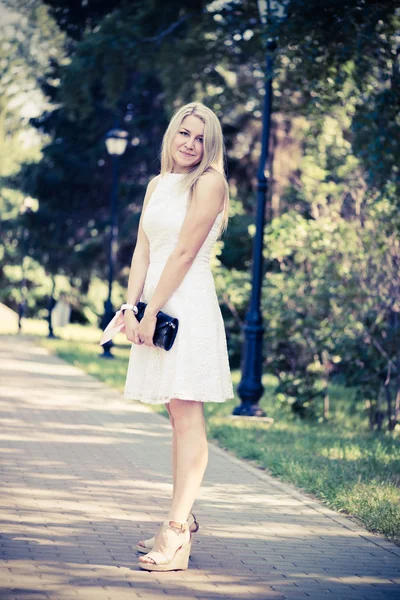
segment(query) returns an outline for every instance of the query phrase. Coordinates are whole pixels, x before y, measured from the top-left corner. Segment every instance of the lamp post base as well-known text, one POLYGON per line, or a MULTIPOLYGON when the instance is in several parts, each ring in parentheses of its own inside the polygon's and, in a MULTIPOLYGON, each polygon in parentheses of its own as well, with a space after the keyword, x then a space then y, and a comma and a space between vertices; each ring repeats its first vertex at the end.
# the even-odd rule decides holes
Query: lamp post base
POLYGON ((25 310, 26 304, 24 300, 20 302, 18 306, 18 333, 21 333, 22 327, 22 322, 25 312, 25 310))
MULTIPOLYGON (((247 421, 249 422, 254 421, 254 417, 245 415, 229 415, 229 419, 233 421, 247 421)), ((257 423, 262 422, 260 423, 264 423, 267 425, 272 425, 275 421, 275 419, 271 417, 264 416, 261 416, 257 417, 257 423)))
POLYGON ((99 356, 102 358, 109 359, 113 359, 115 358, 113 354, 111 353, 111 349, 114 344, 113 344, 111 340, 110 342, 106 342, 106 343, 102 345, 103 350, 103 354, 99 356))
POLYGON ((52 316, 52 312, 56 304, 56 302, 53 295, 55 286, 55 282, 53 285, 53 290, 52 294, 49 299, 48 310, 48 326, 49 330, 47 338, 51 339, 55 339, 56 337, 54 334, 53 329, 52 316))
POLYGON ((238 416, 259 417, 266 417, 265 413, 257 403, 243 402, 241 404, 235 407, 232 413, 233 416, 238 416))
MULTIPOLYGON (((100 321, 100 327, 103 331, 114 316, 115 314, 111 301, 109 297, 104 303, 105 311, 100 321)), ((99 357, 106 358, 114 358, 113 354, 111 353, 111 349, 114 345, 113 341, 111 340, 102 345, 103 353, 99 357)))

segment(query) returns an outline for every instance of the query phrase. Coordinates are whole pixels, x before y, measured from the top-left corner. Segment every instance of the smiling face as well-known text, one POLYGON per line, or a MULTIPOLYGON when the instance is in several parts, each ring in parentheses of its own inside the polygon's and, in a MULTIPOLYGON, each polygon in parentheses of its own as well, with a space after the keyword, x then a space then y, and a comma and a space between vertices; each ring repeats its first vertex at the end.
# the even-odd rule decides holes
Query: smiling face
POLYGON ((171 150, 174 166, 173 171, 176 173, 186 173, 191 170, 194 166, 200 163, 202 159, 204 150, 203 149, 204 121, 194 115, 188 115, 182 121, 181 125, 172 141, 171 150))

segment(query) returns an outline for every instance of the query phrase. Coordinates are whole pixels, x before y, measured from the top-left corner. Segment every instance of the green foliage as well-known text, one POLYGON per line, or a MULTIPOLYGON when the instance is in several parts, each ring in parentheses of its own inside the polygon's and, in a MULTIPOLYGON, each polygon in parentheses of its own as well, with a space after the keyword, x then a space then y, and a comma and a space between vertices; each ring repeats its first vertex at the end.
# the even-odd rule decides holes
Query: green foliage
MULTIPOLYGON (((24 291, 19 288, 25 276, 25 293, 29 309, 41 309, 35 303, 43 301, 43 293, 50 285, 50 280, 45 282, 46 277, 40 264, 33 259, 32 245, 32 236, 28 236, 28 229, 33 225, 33 215, 28 213, 24 204, 24 191, 21 176, 22 165, 28 162, 38 162, 41 158, 42 138, 29 122, 29 116, 43 108, 43 99, 37 89, 36 81, 40 78, 48 60, 62 55, 63 36, 48 16, 45 8, 38 0, 29 2, 29 11, 20 14, 10 13, 9 19, 5 18, 0 28, 1 36, 0 47, 0 210, 2 217, 0 225, 0 232, 2 243, 0 254, 0 281, 1 299, 14 307, 22 300, 24 291)), ((26 3, 20 6, 18 2, 12 3, 11 9, 26 8, 26 3)), ((29 197, 33 210, 37 210, 38 202, 29 197)))
POLYGON ((399 185, 399 130, 400 126, 399 109, 400 99, 398 45, 398 35, 400 20, 397 2, 393 0, 374 1, 354 0, 310 0, 302 3, 294 0, 286 3, 288 17, 284 20, 273 19, 271 27, 279 37, 279 75, 281 80, 282 100, 289 110, 308 115, 330 115, 332 106, 340 100, 347 109, 349 101, 348 93, 351 89, 350 102, 354 116, 350 131, 354 138, 352 146, 354 154, 361 160, 365 168, 368 184, 378 190, 388 181, 395 182, 397 190, 399 185))
POLYGON ((120 5, 124 3, 123 0, 110 0, 105 3, 101 0, 92 0, 89 2, 71 2, 71 0, 43 0, 45 4, 49 7, 49 12, 56 21, 60 29, 66 32, 68 36, 75 40, 80 40, 85 30, 95 28, 102 19, 120 5))
MULTIPOLYGON (((263 298, 263 308, 268 324, 265 341, 266 366, 276 374, 279 380, 277 391, 303 416, 313 414, 313 403, 315 398, 324 394, 330 374, 339 376, 349 385, 358 387, 377 409, 379 391, 384 385, 388 394, 397 394, 398 384, 390 378, 398 376, 398 351, 400 340, 400 331, 398 315, 400 300, 397 283, 398 263, 400 259, 400 250, 397 236, 391 232, 393 210, 387 202, 373 205, 362 213, 362 225, 357 220, 349 221, 337 216, 335 211, 317 219, 306 219, 290 212, 272 222, 266 232, 265 243, 265 256, 271 267, 266 274, 263 298)), ((389 427, 395 415, 390 411, 389 427)))
POLYGON ((334 342, 335 337, 342 326, 335 309, 344 293, 344 283, 341 278, 341 266, 340 255, 351 241, 351 231, 344 222, 334 223, 328 217, 317 221, 304 219, 299 215, 290 212, 272 222, 265 235, 265 256, 271 267, 266 275, 263 297, 263 308, 267 321, 265 340, 266 365, 279 378, 278 395, 283 394, 294 410, 303 416, 313 414, 313 400, 323 394, 326 386, 322 352, 328 352, 330 357, 337 354, 334 342))

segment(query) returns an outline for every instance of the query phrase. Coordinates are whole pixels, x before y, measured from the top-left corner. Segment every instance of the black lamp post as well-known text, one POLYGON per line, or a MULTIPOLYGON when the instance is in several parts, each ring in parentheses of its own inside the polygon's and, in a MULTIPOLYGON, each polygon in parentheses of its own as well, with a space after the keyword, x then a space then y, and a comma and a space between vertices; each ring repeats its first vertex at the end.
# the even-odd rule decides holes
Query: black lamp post
POLYGON ((54 276, 51 276, 52 280, 52 291, 51 291, 48 303, 48 314, 47 318, 48 322, 48 334, 47 339, 57 339, 57 337, 54 333, 53 326, 53 310, 56 304, 56 301, 54 297, 56 286, 56 281, 54 276))
MULTIPOLYGON (((26 287, 25 264, 25 258, 27 254, 28 246, 29 231, 25 224, 23 224, 21 237, 22 241, 22 255, 21 266, 22 272, 20 301, 18 307, 18 333, 20 333, 22 328, 22 320, 25 314, 26 304, 26 294, 27 292, 26 287)), ((23 204, 19 211, 21 215, 30 214, 33 212, 33 202, 32 198, 28 196, 24 200, 23 204)))
MULTIPOLYGON (((256 231, 253 243, 252 289, 249 312, 245 315, 244 332, 245 338, 243 346, 242 367, 242 376, 238 389, 238 393, 241 399, 241 404, 235 407, 232 414, 236 416, 265 417, 265 413, 258 404, 264 390, 262 383, 262 369, 263 357, 262 353, 264 328, 260 306, 263 272, 263 243, 265 219, 265 209, 270 175, 266 179, 265 168, 269 154, 270 123, 272 99, 272 70, 273 64, 272 53, 276 45, 272 40, 267 42, 266 68, 261 147, 261 153, 258 172, 256 231)), ((266 16, 270 8, 269 3, 265 0, 258 0, 258 6, 262 22, 266 24, 266 16)))
MULTIPOLYGON (((118 225, 118 165, 119 157, 124 154, 128 143, 128 133, 120 129, 112 129, 107 133, 105 141, 108 153, 112 156, 112 188, 110 209, 111 215, 111 228, 109 242, 109 262, 108 297, 104 304, 105 310, 100 326, 103 330, 114 315, 114 311, 112 303, 112 289, 117 251, 118 225)), ((111 340, 103 345, 103 358, 114 358, 111 352, 111 348, 114 344, 111 340)))

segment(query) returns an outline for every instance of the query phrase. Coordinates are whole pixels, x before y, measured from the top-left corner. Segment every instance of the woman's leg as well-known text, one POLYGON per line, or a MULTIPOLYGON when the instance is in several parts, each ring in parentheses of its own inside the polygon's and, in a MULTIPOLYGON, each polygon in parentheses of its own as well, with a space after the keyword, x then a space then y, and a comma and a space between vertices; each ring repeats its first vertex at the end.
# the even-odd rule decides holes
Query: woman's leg
POLYGON ((204 414, 204 403, 197 401, 182 400, 173 398, 170 402, 170 409, 173 422, 174 433, 176 440, 176 470, 173 497, 168 517, 169 520, 186 521, 191 510, 201 484, 208 462, 208 450, 204 414))
MULTIPOLYGON (((186 521, 198 492, 201 484, 208 461, 208 448, 204 416, 204 406, 202 402, 171 399, 167 409, 171 416, 176 446, 176 458, 173 496, 170 510, 167 519, 177 521, 186 521)), ((167 553, 171 543, 177 548, 183 541, 185 534, 177 531, 163 529, 157 536, 153 549, 162 553, 167 553)), ((139 562, 147 562, 154 563, 150 553, 139 558, 139 562)))
MULTIPOLYGON (((172 428, 172 471, 173 483, 172 498, 173 502, 175 497, 176 484, 177 462, 177 434, 175 430, 174 424, 174 420, 172 415, 169 403, 166 403, 166 408, 168 412, 172 428)), ((191 512, 192 508, 188 511, 191 512)))
MULTIPOLYGON (((176 436, 174 428, 174 423, 172 415, 170 410, 169 403, 166 403, 165 406, 168 412, 172 428, 173 433, 172 434, 172 473, 173 481, 172 500, 174 499, 174 495, 176 486, 176 436)), ((146 548, 145 540, 141 540, 138 544, 146 548)))
POLYGON ((171 424, 172 428, 172 471, 173 483, 172 500, 174 499, 176 484, 176 474, 177 452, 176 435, 174 425, 174 420, 171 411, 169 403, 166 403, 166 408, 169 414, 171 424))

